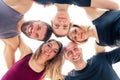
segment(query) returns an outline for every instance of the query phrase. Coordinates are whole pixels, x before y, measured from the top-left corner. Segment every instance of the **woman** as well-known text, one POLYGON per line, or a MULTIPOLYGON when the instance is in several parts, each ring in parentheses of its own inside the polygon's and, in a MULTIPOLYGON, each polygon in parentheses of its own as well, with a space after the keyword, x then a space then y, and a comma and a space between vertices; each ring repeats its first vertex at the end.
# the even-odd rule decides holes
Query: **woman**
POLYGON ((74 0, 70 1, 72 0, 66 1, 55 0, 55 4, 54 4, 56 7, 57 8, 57 12, 55 16, 51 21, 52 27, 54 34, 58 37, 63 37, 67 35, 71 26, 72 21, 71 23, 70 13, 69 15, 68 10, 71 4, 74 4, 80 6, 86 6, 84 7, 88 6, 83 3, 87 3, 89 1, 89 5, 89 6, 94 7, 104 8, 111 9, 118 9, 118 8, 120 5, 118 5, 117 1, 109 0, 106 1, 107 5, 106 5, 104 1, 100 1, 96 0, 98 1, 94 0, 86 0, 88 1, 84 0, 85 1, 81 0, 74 0), (113 5, 111 8, 111 3, 113 5), (91 1, 91 4, 90 2, 91 1))
POLYGON ((84 8, 87 14, 88 18, 92 21, 95 26, 87 26, 79 25, 75 25, 71 28, 69 33, 68 36, 69 39, 75 42, 81 43, 82 42, 86 42, 89 37, 93 37, 95 38, 97 43, 99 44, 97 45, 106 46, 119 46, 120 44, 120 11, 118 10, 114 11, 116 10, 104 10, 93 8, 87 7, 89 8, 84 8))
POLYGON ((37 52, 33 53, 27 55, 22 59, 15 63, 7 72, 3 77, 2 80, 42 80, 46 78, 51 78, 51 80, 60 80, 58 79, 62 80, 61 69, 61 65, 63 61, 61 52, 62 50, 62 46, 61 42, 57 41, 53 39, 50 40, 46 42, 41 45, 40 46, 36 51, 37 52))

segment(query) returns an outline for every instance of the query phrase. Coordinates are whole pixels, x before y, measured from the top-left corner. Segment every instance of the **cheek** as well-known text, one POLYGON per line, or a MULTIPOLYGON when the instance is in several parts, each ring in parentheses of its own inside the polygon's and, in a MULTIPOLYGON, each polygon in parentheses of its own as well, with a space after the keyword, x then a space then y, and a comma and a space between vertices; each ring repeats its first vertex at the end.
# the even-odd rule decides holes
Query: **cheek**
POLYGON ((68 61, 69 60, 71 59, 71 55, 70 54, 66 54, 65 57, 68 61))

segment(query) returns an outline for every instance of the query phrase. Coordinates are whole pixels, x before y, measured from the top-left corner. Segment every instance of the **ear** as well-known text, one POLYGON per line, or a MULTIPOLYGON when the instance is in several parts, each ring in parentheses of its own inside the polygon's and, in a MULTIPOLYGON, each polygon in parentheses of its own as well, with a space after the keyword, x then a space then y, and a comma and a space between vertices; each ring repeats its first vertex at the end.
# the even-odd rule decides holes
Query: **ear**
POLYGON ((51 19, 51 25, 53 28, 53 21, 51 19))
POLYGON ((70 23, 70 29, 72 27, 73 23, 70 23))
POLYGON ((64 53, 64 58, 67 60, 69 60, 69 56, 68 58, 67 54, 64 53))

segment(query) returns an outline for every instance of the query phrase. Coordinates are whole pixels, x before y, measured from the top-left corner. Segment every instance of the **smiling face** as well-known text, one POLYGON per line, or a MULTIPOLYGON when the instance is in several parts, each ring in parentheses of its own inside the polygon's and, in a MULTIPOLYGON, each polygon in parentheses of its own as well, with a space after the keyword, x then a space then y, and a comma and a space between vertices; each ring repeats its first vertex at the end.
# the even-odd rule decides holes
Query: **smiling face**
POLYGON ((70 28, 71 24, 69 17, 67 13, 61 12, 62 13, 58 13, 55 18, 54 18, 52 22, 52 26, 54 33, 58 36, 65 36, 68 32, 70 28))
POLYGON ((72 42, 71 42, 64 48, 64 52, 65 58, 73 63, 83 60, 82 55, 82 49, 81 48, 77 46, 78 45, 72 42))
POLYGON ((42 48, 41 51, 42 49, 42 55, 41 53, 42 57, 43 57, 48 60, 49 60, 56 56, 58 53, 60 49, 60 44, 59 46, 58 42, 54 41, 50 41, 50 42, 45 43, 42 48))
POLYGON ((75 42, 79 42, 80 43, 85 42, 88 38, 87 33, 86 35, 86 31, 79 27, 72 27, 69 32, 68 34, 68 38, 73 41, 75 42))
POLYGON ((42 40, 44 39, 47 31, 47 25, 44 23, 40 21, 35 21, 31 23, 30 23, 27 25, 23 27, 23 33, 24 33, 29 37, 33 39, 42 40))

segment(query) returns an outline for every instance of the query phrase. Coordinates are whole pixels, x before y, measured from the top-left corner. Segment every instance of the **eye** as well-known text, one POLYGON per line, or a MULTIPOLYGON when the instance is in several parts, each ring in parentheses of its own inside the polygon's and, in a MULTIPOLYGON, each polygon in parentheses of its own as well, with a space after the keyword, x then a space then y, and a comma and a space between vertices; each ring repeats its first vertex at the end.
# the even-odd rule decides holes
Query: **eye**
POLYGON ((75 42, 77 39, 76 34, 73 39, 74 39, 75 42))
POLYGON ((70 50, 68 53, 67 51, 67 56, 71 55, 72 53, 70 50))
POLYGON ((64 30, 67 30, 68 28, 67 24, 66 26, 65 24, 63 27, 64 30))
POLYGON ((59 51, 56 49, 53 50, 55 54, 56 53, 59 51))
POLYGON ((59 24, 55 24, 55 29, 58 29, 60 25, 59 24))
POLYGON ((39 34, 37 32, 36 34, 36 38, 39 38, 39 34))
POLYGON ((46 45, 49 47, 51 47, 51 44, 49 43, 46 45))
POLYGON ((77 30, 75 28, 74 33, 75 34, 77 34, 77 30))
POLYGON ((58 49, 54 48, 51 47, 55 46, 51 44, 53 43, 48 43, 47 46, 52 49, 53 52, 56 53, 58 52, 58 49))
POLYGON ((78 48, 74 48, 74 51, 78 51, 78 48))

